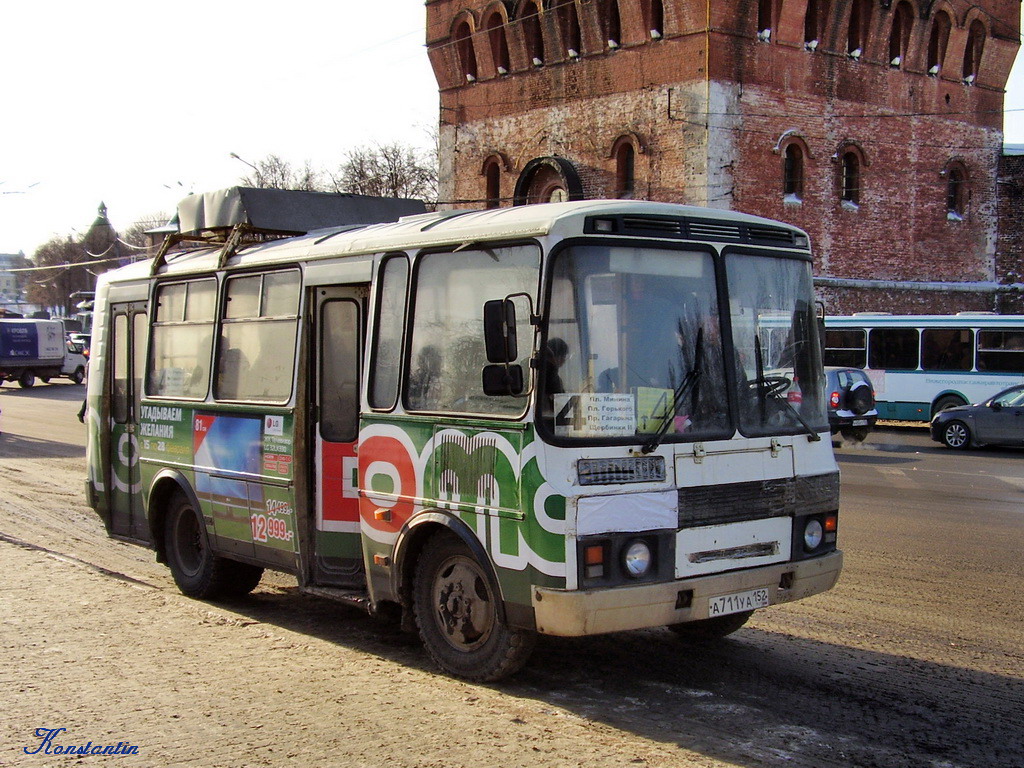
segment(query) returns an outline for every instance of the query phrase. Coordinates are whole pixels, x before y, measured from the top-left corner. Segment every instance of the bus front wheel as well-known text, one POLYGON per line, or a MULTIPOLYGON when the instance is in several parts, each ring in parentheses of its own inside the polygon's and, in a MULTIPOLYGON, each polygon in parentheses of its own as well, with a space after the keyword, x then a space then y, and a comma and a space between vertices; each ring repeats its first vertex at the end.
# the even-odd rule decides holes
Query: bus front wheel
POLYGON ((210 547, 202 517, 183 492, 178 492, 172 499, 165 522, 165 538, 167 561, 176 585, 183 594, 198 599, 211 599, 240 596, 251 592, 258 584, 262 576, 263 568, 226 559, 214 554, 210 547))
POLYGON ((669 628, 684 640, 691 642, 706 642, 720 639, 738 630, 744 626, 752 615, 754 611, 746 611, 707 619, 669 625, 669 628))
POLYGON ((421 639, 434 662, 446 672, 470 680, 486 682, 499 680, 516 672, 525 664, 534 647, 536 636, 534 632, 510 628, 502 619, 497 596, 483 567, 461 541, 451 534, 438 533, 427 542, 416 566, 413 599, 414 612, 421 639))

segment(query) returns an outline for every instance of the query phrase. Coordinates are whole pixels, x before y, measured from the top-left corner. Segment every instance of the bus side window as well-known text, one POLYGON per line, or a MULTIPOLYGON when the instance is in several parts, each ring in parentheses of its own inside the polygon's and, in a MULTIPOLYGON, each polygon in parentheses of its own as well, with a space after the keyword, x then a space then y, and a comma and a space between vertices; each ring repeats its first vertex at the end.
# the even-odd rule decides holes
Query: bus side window
POLYGON ((978 370, 1013 373, 1024 373, 1024 332, 1018 330, 1004 329, 978 330, 978 340, 977 363, 978 370))
MULTIPOLYGON (((470 248, 456 252, 428 253, 420 257, 416 268, 414 300, 409 349, 410 371, 408 375, 405 404, 411 410, 515 416, 524 412, 526 400, 511 396, 488 396, 483 393, 482 372, 487 362, 483 332, 483 306, 486 301, 521 293, 535 294, 538 287, 540 252, 534 245, 470 248)), ((532 340, 529 308, 522 298, 516 298, 518 339, 532 340)), ((527 370, 527 360, 532 351, 529 344, 519 344, 520 359, 512 362, 527 370)))
POLYGON ((157 290, 147 391, 148 395, 203 399, 208 391, 217 287, 215 279, 205 278, 186 282, 161 285, 157 290))
POLYGON ((874 369, 899 370, 917 370, 919 360, 919 331, 913 328, 877 328, 871 330, 869 336, 869 368, 874 369))
POLYGON ((826 329, 825 334, 825 348, 823 358, 823 364, 829 366, 838 366, 858 368, 867 368, 866 341, 866 333, 864 329, 826 329))
POLYGON ((973 333, 968 329, 923 329, 921 336, 921 367, 926 370, 968 371, 972 369, 974 353, 972 339, 973 333))
POLYGON ((390 410, 396 405, 398 396, 403 333, 405 325, 409 266, 407 258, 403 255, 387 258, 382 262, 379 275, 380 285, 377 301, 375 332, 370 370, 369 403, 375 409, 390 410))
POLYGON ((217 361, 215 397, 222 400, 241 400, 267 402, 287 402, 291 395, 298 316, 300 277, 297 269, 280 272, 237 276, 228 279, 223 313, 221 346, 217 361))

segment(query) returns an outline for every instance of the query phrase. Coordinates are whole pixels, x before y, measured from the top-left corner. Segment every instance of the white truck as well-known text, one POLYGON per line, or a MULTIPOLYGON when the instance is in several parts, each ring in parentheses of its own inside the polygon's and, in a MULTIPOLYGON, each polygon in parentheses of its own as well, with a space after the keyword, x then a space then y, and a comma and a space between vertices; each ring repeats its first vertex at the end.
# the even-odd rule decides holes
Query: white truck
POLYGON ((17 381, 22 388, 32 387, 37 379, 47 384, 51 378, 66 377, 80 385, 85 379, 87 358, 75 346, 68 343, 63 322, 59 320, 21 319, 0 319, 0 383, 7 381, 17 381))

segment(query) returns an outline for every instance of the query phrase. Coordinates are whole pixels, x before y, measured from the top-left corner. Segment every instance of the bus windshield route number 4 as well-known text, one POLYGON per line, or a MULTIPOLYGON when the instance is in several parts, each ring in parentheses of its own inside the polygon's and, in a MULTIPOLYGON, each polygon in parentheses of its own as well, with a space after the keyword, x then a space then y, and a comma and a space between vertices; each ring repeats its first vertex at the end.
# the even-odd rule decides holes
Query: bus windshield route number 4
POLYGON ((296 575, 301 589, 398 618, 418 631, 430 656, 445 672, 475 680, 500 680, 525 664, 539 632, 568 637, 666 625, 685 638, 717 638, 739 629, 757 609, 822 593, 835 585, 843 562, 837 543, 839 481, 826 416, 808 237, 793 226, 737 213, 638 201, 582 201, 483 211, 429 213, 382 224, 324 229, 289 238, 240 237, 253 228, 226 221, 182 222, 182 238, 196 243, 102 275, 97 287, 89 396, 88 498, 112 536, 153 548, 184 594, 204 599, 251 592, 267 567, 296 575))

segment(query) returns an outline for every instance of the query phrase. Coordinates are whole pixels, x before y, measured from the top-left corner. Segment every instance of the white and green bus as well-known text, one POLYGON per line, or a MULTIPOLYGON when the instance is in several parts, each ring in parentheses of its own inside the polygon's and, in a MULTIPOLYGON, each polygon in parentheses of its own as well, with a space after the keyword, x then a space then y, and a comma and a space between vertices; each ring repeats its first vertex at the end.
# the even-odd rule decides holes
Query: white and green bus
POLYGON ((859 313, 849 316, 826 316, 824 364, 866 369, 875 388, 877 410, 881 419, 928 422, 938 412, 947 408, 980 402, 1009 386, 1024 382, 1024 316, 1002 315, 978 312, 966 312, 953 315, 893 315, 886 313, 859 313))
POLYGON ((184 594, 203 599, 251 592, 266 567, 295 575, 302 589, 396 618, 419 633, 431 657, 446 672, 476 680, 497 680, 524 665, 538 633, 569 637, 667 625, 685 638, 720 637, 742 627, 754 610, 822 593, 835 585, 843 559, 837 547, 839 480, 826 417, 808 237, 782 223, 725 211, 623 200, 570 202, 491 210, 428 213, 385 224, 321 229, 304 235, 247 244, 229 219, 181 225, 204 230, 195 247, 102 275, 97 288, 89 399, 88 498, 112 536, 153 548, 184 594))

